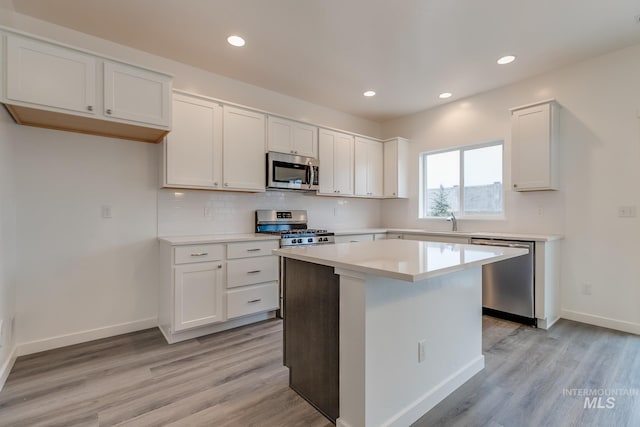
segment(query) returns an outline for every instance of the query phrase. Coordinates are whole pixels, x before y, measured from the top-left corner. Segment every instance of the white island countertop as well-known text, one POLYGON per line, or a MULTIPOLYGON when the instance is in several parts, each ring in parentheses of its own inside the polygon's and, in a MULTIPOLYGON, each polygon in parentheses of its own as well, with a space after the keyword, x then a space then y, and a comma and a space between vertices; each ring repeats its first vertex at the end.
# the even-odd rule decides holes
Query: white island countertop
POLYGON ((461 270, 527 254, 527 249, 418 241, 396 240, 379 240, 377 241, 276 249, 272 251, 275 255, 307 262, 410 282, 415 282, 461 270))

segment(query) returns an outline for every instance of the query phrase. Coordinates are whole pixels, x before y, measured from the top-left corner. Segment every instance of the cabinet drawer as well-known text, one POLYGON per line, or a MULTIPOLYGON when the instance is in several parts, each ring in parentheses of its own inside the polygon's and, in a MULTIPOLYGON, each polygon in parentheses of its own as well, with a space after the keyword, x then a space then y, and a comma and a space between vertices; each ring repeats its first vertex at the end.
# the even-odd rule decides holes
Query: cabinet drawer
POLYGON ((278 280, 278 257, 274 256, 263 256, 265 257, 246 258, 227 261, 227 288, 231 288, 235 287, 267 282, 278 280))
POLYGON ((272 255, 272 250, 279 248, 279 242, 276 240, 269 240, 267 241, 259 241, 247 242, 229 243, 227 246, 227 259, 246 258, 260 256, 272 255))
POLYGON ((374 238, 373 234, 365 234, 361 235, 349 235, 335 236, 335 243, 352 243, 369 241, 373 241, 375 239, 374 238))
POLYGON ((220 244, 207 244, 205 245, 197 245, 179 246, 174 248, 174 264, 181 264, 221 260, 224 258, 224 245, 220 244))
POLYGON ((227 317, 228 319, 260 312, 277 309, 279 305, 278 282, 269 283, 247 287, 234 289, 227 291, 227 317))

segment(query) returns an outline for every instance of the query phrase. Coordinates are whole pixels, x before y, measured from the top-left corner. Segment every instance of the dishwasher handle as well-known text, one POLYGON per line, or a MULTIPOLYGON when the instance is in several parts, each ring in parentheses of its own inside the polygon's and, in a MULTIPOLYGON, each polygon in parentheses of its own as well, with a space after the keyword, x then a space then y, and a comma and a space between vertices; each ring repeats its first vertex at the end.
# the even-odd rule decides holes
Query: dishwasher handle
POLYGON ((471 239, 471 244, 474 244, 487 246, 502 247, 516 248, 529 249, 532 247, 528 244, 514 243, 500 242, 496 242, 488 240, 475 240, 471 239))

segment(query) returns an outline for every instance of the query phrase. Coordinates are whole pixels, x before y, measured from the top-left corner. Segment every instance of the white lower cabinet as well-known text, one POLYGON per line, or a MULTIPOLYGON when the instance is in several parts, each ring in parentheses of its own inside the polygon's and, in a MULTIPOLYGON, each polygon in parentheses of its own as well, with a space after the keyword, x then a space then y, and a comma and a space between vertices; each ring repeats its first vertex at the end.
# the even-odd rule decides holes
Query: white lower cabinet
POLYGON ((374 234, 358 234, 354 235, 339 235, 334 237, 336 243, 354 243, 372 241, 374 240, 374 234))
POLYGON ((402 239, 407 240, 412 240, 425 241, 446 243, 465 244, 469 244, 469 238, 467 237, 445 236, 441 235, 417 234, 406 234, 402 236, 402 239))
POLYGON ((278 308, 279 303, 278 286, 278 281, 253 286, 249 286, 233 289, 227 291, 227 310, 229 319, 268 310, 273 310, 278 308))
POLYGON ((279 282, 278 257, 271 255, 271 251, 279 246, 279 240, 247 240, 240 242, 223 242, 196 244, 174 244, 162 239, 161 244, 161 280, 159 316, 159 327, 169 344, 266 319, 270 312, 279 308, 279 282))
POLYGON ((174 320, 173 331, 179 331, 223 321, 225 317, 223 311, 224 306, 223 301, 223 261, 217 262, 198 263, 176 266, 174 270, 175 297, 174 302, 174 320))

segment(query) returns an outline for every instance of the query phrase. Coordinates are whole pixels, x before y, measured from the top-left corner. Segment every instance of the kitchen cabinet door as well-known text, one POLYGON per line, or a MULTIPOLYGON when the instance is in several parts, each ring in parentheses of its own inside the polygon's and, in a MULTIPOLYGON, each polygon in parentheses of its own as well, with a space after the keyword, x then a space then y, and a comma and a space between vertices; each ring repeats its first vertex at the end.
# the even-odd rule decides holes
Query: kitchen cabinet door
POLYGON ((353 195, 354 184, 353 183, 353 168, 354 136, 324 129, 319 129, 319 158, 320 162, 319 181, 319 194, 339 196, 344 196, 353 195))
POLYGON ((105 61, 104 66, 104 116, 152 125, 167 127, 171 127, 171 77, 125 64, 105 61))
POLYGON ((14 35, 7 35, 6 54, 6 90, 5 97, 9 102, 14 101, 22 103, 33 104, 39 108, 62 110, 67 112, 80 113, 86 116, 93 116, 96 112, 96 74, 97 60, 93 56, 62 47, 14 35))
POLYGON ((265 151, 266 133, 265 126, 266 122, 265 115, 261 113, 224 105, 223 110, 223 185, 225 189, 232 190, 264 192, 266 184, 265 179, 265 151))
POLYGON ((317 135, 318 129, 313 126, 273 116, 268 116, 268 150, 271 151, 308 157, 318 158, 317 147, 317 135))
POLYGON ((165 142, 165 175, 164 186, 171 187, 179 187, 213 189, 222 188, 222 106, 217 103, 194 96, 189 96, 175 93, 173 101, 173 127, 165 142))
POLYGON ((224 279, 224 266, 222 261, 203 263, 187 264, 174 267, 174 318, 173 327, 174 331, 179 331, 210 324, 226 320, 223 310, 224 279))
POLYGON ((557 105, 552 100, 534 105, 516 108, 512 110, 512 187, 516 191, 557 190, 557 157, 556 153, 557 139, 556 135, 557 105))
POLYGON ((383 186, 384 188, 383 192, 385 198, 404 198, 408 197, 407 187, 408 181, 408 140, 401 138, 394 138, 384 142, 384 171, 383 175, 384 179, 383 186))
POLYGON ((383 194, 383 147, 382 143, 372 140, 356 136, 355 141, 354 157, 355 177, 355 183, 354 194, 367 197, 381 197, 383 194))
POLYGON ((334 178, 334 151, 336 136, 336 132, 320 129, 319 134, 318 148, 320 164, 319 173, 319 187, 318 194, 335 195, 334 178))

